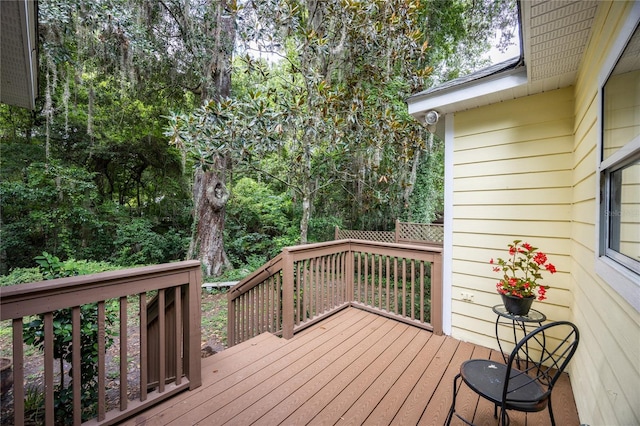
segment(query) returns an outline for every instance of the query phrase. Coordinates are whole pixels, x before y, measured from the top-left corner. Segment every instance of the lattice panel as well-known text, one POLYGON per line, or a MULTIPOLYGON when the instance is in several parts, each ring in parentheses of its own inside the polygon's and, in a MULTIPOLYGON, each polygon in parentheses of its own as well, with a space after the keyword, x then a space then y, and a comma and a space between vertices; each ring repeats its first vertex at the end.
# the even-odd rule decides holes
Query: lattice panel
POLYGON ((443 237, 444 233, 442 225, 411 223, 405 223, 399 222, 399 240, 416 241, 421 241, 441 243, 443 242, 443 237))
POLYGON ((353 239, 371 241, 375 241, 392 243, 395 242, 395 232, 389 231, 372 231, 350 230, 338 230, 338 239, 353 239))

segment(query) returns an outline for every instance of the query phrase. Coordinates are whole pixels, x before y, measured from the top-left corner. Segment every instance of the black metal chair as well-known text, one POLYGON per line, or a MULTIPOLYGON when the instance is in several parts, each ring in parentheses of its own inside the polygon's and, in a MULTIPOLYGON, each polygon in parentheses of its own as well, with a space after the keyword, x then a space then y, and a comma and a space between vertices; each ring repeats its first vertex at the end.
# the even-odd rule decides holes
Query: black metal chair
POLYGON ((579 332, 575 325, 567 321, 559 321, 540 326, 521 339, 511 353, 507 363, 481 359, 466 360, 461 366, 460 373, 454 378, 453 399, 446 423, 450 424, 454 414, 467 424, 474 425, 455 411, 456 395, 459 389, 458 382, 460 378, 469 388, 482 397, 494 403, 494 417, 498 419, 498 407, 500 407, 500 424, 507 426, 509 421, 507 410, 530 412, 542 411, 548 406, 551 424, 555 426, 551 402, 551 394, 553 387, 577 349, 579 338, 579 332))

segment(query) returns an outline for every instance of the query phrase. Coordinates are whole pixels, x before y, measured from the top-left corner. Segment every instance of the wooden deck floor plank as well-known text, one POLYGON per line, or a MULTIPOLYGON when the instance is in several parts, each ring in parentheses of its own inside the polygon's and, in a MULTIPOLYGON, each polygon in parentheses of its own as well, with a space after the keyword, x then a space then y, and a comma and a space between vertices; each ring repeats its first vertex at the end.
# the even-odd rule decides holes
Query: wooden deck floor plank
MULTIPOLYGON (((292 407, 288 417, 286 412, 277 414, 274 420, 280 420, 284 414, 284 424, 294 425, 305 424, 309 419, 313 418, 326 406, 328 398, 332 398, 344 390, 360 373, 364 366, 369 365, 400 337, 405 325, 396 323, 387 335, 374 344, 369 341, 362 342, 343 362, 334 364, 321 381, 307 383, 304 388, 300 390, 301 395, 294 395, 284 408, 292 407), (291 404, 299 401, 299 405, 291 404)), ((268 416, 258 422, 265 425, 278 423, 268 423, 268 416)), ((278 411, 282 410, 283 406, 279 406, 278 411)))
MULTIPOLYGON (((440 340, 440 345, 436 357, 425 361, 426 366, 424 371, 398 411, 396 416, 392 419, 391 424, 402 426, 403 425, 416 424, 419 420, 441 381, 444 372, 452 359, 457 352, 460 342, 456 340, 441 336, 433 336, 432 340, 435 339, 440 340)), ((471 353, 472 349, 468 348, 469 356, 471 353)))
MULTIPOLYGON (((345 414, 354 424, 443 425, 451 402, 453 378, 465 359, 491 354, 492 359, 497 353, 450 337, 430 335, 421 345, 417 343, 425 332, 409 325, 354 308, 348 308, 286 340, 269 336, 259 336, 211 357, 202 360, 202 386, 192 391, 182 393, 124 423, 128 425, 219 425, 226 419, 230 425, 291 425, 347 423, 339 418, 345 414), (242 398, 250 398, 235 406, 242 398)), ((557 424, 579 426, 579 421, 568 376, 564 376, 554 390, 553 398, 557 424)), ((513 426, 542 426, 550 424, 548 410, 538 413, 522 414, 510 413, 513 426)), ((492 404, 479 399, 474 421, 495 426, 492 404)))
POLYGON ((242 419, 247 425, 254 422, 258 424, 271 425, 281 423, 293 411, 319 390, 341 370, 360 358, 381 339, 386 338, 396 327, 385 320, 378 324, 370 326, 362 335, 345 340, 338 349, 344 354, 327 353, 316 361, 307 365, 307 367, 298 374, 294 375, 276 389, 273 396, 262 398, 242 413, 242 419))
MULTIPOLYGON (((229 349, 233 349, 240 345, 253 349, 249 351, 237 351, 233 363, 227 367, 229 371, 221 370, 227 363, 224 356, 221 363, 217 363, 218 353, 204 360, 203 367, 210 368, 202 371, 203 385, 190 394, 187 409, 183 400, 174 398, 167 404, 152 408, 153 413, 146 412, 137 417, 137 424, 146 419, 152 414, 156 416, 156 421, 166 424, 180 416, 183 411, 188 411, 205 403, 210 399, 214 398, 237 381, 277 359, 292 349, 291 342, 274 336, 278 341, 278 348, 268 347, 269 351, 265 351, 251 339, 229 349)), ((331 316, 318 333, 328 332, 335 327, 344 328, 345 323, 340 316, 331 316)), ((309 337, 301 337, 297 342, 301 344, 313 340, 314 336, 309 337)), ((356 312, 345 312, 343 318, 350 318, 359 314, 356 312)))
POLYGON ((448 414, 452 399, 453 385, 454 376, 459 373, 460 364, 464 361, 471 358, 475 346, 465 342, 460 342, 451 358, 445 359, 447 365, 441 367, 440 373, 436 373, 434 378, 439 380, 436 382, 431 382, 431 386, 435 386, 432 394, 424 411, 417 424, 424 425, 443 424, 448 414))
MULTIPOLYGON (((466 419, 475 422, 475 415, 479 405, 482 406, 480 396, 472 390, 460 379, 459 382, 459 389, 456 398, 456 412, 466 419)), ((469 359, 489 359, 491 353, 491 349, 475 346, 469 359)), ((462 424, 459 419, 454 418, 453 425, 462 424)), ((491 409, 491 415, 489 416, 493 421, 493 409, 491 409)), ((483 419, 481 415, 479 419, 483 419)), ((459 372, 459 367, 457 373, 459 372)))
POLYGON ((309 422, 309 424, 332 424, 342 419, 343 415, 357 400, 364 391, 369 388, 378 376, 402 351, 406 346, 410 344, 419 330, 413 327, 407 326, 402 332, 401 336, 377 358, 370 364, 341 392, 330 400, 320 413, 309 422))
MULTIPOLYGON (((214 355, 206 360, 214 363, 213 369, 216 370, 216 379, 220 380, 228 376, 228 374, 222 374, 223 371, 233 374, 235 370, 239 370, 253 364, 260 358, 264 357, 264 353, 274 352, 282 346, 291 344, 292 342, 285 339, 279 338, 269 333, 262 333, 261 335, 214 355), (265 334, 271 336, 268 346, 263 346, 262 338, 265 334), (243 346, 242 351, 232 351, 239 346, 243 346), (256 346, 260 346, 261 350, 257 351, 254 350, 256 346), (227 351, 231 351, 231 354, 226 354, 227 351)), ((346 310, 329 317, 315 333, 320 334, 330 331, 334 327, 341 327, 352 318, 359 314, 350 310, 346 310)), ((302 332, 296 341, 302 343, 313 339, 313 336, 304 338, 302 332)))
MULTIPOLYGON (((284 344, 281 339, 269 333, 262 333, 261 335, 213 355, 213 356, 202 359, 202 386, 191 391, 178 394, 165 403, 152 407, 122 423, 122 425, 133 425, 144 424, 150 418, 154 416, 158 416, 165 411, 173 411, 174 407, 184 405, 185 400, 193 398, 199 393, 207 393, 207 387, 216 383, 222 377, 222 374, 217 374, 220 370, 214 366, 215 360, 221 354, 223 359, 228 358, 230 354, 237 356, 247 350, 251 351, 256 345, 260 345, 265 350, 274 350, 284 344)), ((241 364, 237 363, 233 365, 237 368, 242 368, 241 364)), ((261 356, 259 352, 254 351, 257 356, 261 356)), ((230 370, 229 374, 235 373, 230 370)))
POLYGON ((305 362, 316 355, 309 355, 314 350, 322 347, 326 350, 340 343, 345 338, 350 338, 372 322, 377 321, 375 317, 361 315, 353 322, 344 321, 335 327, 324 329, 316 328, 316 332, 307 334, 298 339, 289 340, 283 351, 270 354, 244 369, 242 375, 223 380, 218 384, 222 390, 215 396, 216 406, 212 407, 204 402, 182 416, 174 419, 175 424, 194 424, 203 420, 208 417, 215 418, 216 423, 221 424, 230 419, 240 412, 256 399, 255 393, 250 397, 243 397, 246 393, 265 383, 258 392, 262 395, 268 394, 278 382, 293 374, 294 367, 303 368, 305 362))
MULTIPOLYGON (((383 329, 385 334, 390 328, 386 321, 377 319, 352 336, 342 332, 334 341, 317 348, 287 366, 287 375, 281 375, 275 380, 265 381, 251 390, 242 400, 238 399, 227 407, 234 410, 233 423, 252 424, 298 388, 311 380, 322 371, 340 359, 343 354, 370 336, 372 331, 383 329)), ((217 413, 215 421, 220 422, 227 418, 217 413)))
MULTIPOLYGON (((576 426, 580 424, 578 418, 577 409, 573 397, 566 397, 572 394, 569 376, 564 372, 554 387, 552 394, 552 404, 554 415, 556 425, 576 426)), ((540 412, 527 414, 527 426, 544 426, 551 425, 548 408, 540 412)))
MULTIPOLYGON (((403 350, 375 379, 371 384, 361 395, 350 408, 347 412, 342 415, 339 424, 352 425, 359 425, 364 423, 368 418, 374 424, 380 424, 378 418, 373 418, 371 414, 385 397, 389 394, 390 390, 398 381, 423 349, 426 345, 432 333, 425 332, 419 332, 403 350)), ((386 410, 389 408, 385 405, 383 409, 386 410)))
POLYGON ((404 404, 432 361, 436 357, 446 338, 430 334, 429 339, 420 352, 408 366, 401 377, 394 384, 384 398, 372 412, 365 424, 390 424, 393 420, 400 412, 404 404))

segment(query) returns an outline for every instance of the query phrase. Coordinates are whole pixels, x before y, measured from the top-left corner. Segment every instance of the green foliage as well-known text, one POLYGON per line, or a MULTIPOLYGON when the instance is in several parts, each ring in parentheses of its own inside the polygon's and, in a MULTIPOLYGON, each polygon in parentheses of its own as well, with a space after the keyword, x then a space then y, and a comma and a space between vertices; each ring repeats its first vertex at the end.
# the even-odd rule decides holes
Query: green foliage
POLYGON ((11 273, 7 275, 0 276, 0 286, 7 286, 19 284, 24 283, 41 281, 44 279, 42 273, 39 268, 17 268, 11 271, 11 273))
POLYGON ((296 244, 298 235, 293 216, 291 200, 284 194, 275 194, 267 185, 248 178, 241 178, 232 189, 232 195, 226 208, 226 223, 225 230, 226 250, 227 254, 234 265, 250 265, 255 268, 270 258, 280 253, 282 247, 296 244))
POLYGON ((118 247, 114 260, 117 264, 130 266, 135 265, 165 263, 183 258, 188 246, 188 239, 183 232, 171 229, 161 234, 154 230, 152 224, 148 219, 142 218, 137 218, 126 224, 121 225, 116 232, 115 246, 118 247))
POLYGON ((24 257, 32 258, 43 249, 55 253, 61 253, 67 256, 75 256, 76 248, 81 247, 89 236, 91 228, 95 226, 97 221, 91 207, 96 197, 92 174, 81 168, 63 166, 57 163, 44 164, 40 163, 33 163, 25 169, 25 175, 21 180, 5 181, 0 182, 0 197, 4 200, 11 199, 12 203, 3 203, 0 250, 6 251, 8 265, 23 266, 28 264, 24 257))
POLYGON ((357 229, 391 229, 396 218, 429 221, 441 208, 441 156, 422 161, 414 184, 410 170, 417 155, 426 151, 427 131, 406 112, 406 97, 433 84, 479 67, 489 39, 501 30, 504 43, 514 34, 515 0, 395 0, 298 2, 294 1, 226 2, 225 16, 234 21, 237 33, 221 34, 214 16, 219 1, 191 2, 133 2, 126 0, 64 0, 40 3, 40 77, 43 87, 36 114, 0 104, 0 142, 2 150, 0 232, 0 273, 28 265, 43 250, 65 259, 115 259, 126 264, 145 264, 182 258, 191 223, 190 170, 193 165, 211 166, 216 156, 225 155, 234 179, 246 177, 268 183, 269 190, 287 204, 279 221, 272 217, 278 210, 261 202, 245 219, 236 211, 228 221, 227 249, 235 264, 246 264, 252 256, 269 257, 283 246, 332 238, 334 224, 357 229), (232 99, 219 98, 211 88, 221 62, 228 54, 229 39, 237 35, 238 52, 234 52, 232 99), (269 62, 247 54, 246 45, 268 53, 269 62), (165 117, 175 148, 167 145, 165 117), (207 97, 220 100, 197 107, 207 97), (265 225, 256 226, 256 214, 265 225))
MULTIPOLYGON (((54 405, 56 424, 71 424, 73 417, 73 397, 71 383, 75 380, 81 380, 82 410, 82 420, 88 420, 96 413, 98 384, 97 378, 98 368, 98 309, 97 304, 87 304, 80 306, 80 345, 81 367, 79 376, 70 369, 68 372, 70 384, 66 387, 63 378, 54 390, 54 405)), ((68 308, 53 312, 53 325, 54 341, 53 354, 54 358, 60 360, 62 372, 64 370, 62 362, 72 363, 73 344, 72 340, 73 330, 72 309, 68 308)), ((111 265, 105 264, 99 265, 73 261, 61 262, 59 258, 45 252, 36 258, 42 276, 46 279, 52 279, 77 275, 89 271, 96 272, 101 269, 112 269, 111 265)), ((40 350, 44 350, 45 331, 44 326, 44 315, 39 315, 24 326, 23 339, 25 343, 40 350)), ((113 330, 109 327, 114 324, 118 317, 117 302, 105 304, 105 349, 113 343, 113 330)))
POLYGON ((428 153, 426 159, 420 163, 417 173, 417 177, 414 190, 411 195, 410 209, 406 209, 406 215, 401 218, 410 222, 427 223, 431 223, 444 213, 444 143, 435 143, 432 151, 428 153))

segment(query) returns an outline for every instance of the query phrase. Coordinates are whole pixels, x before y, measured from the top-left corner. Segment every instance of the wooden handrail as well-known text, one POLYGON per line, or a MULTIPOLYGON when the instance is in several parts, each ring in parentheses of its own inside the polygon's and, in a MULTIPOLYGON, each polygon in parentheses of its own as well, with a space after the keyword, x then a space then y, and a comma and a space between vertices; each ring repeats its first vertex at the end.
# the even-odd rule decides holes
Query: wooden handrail
MULTIPOLYGON (((200 346, 201 342, 200 311, 201 270, 199 261, 180 262, 23 284, 0 288, 0 320, 12 320, 13 331, 14 405, 15 425, 24 424, 24 354, 22 348, 24 320, 33 315, 42 315, 44 319, 45 424, 54 424, 53 400, 54 384, 53 360, 54 338, 52 314, 61 309, 71 309, 73 320, 73 371, 79 371, 80 353, 79 344, 81 335, 80 306, 96 304, 99 331, 98 352, 98 415, 86 424, 113 424, 158 402, 184 389, 193 389, 201 385, 201 369, 200 346), (147 352, 146 298, 149 292, 158 292, 164 296, 165 290, 170 292, 178 317, 174 322, 176 340, 165 344, 181 347, 182 363, 175 366, 177 372, 183 371, 185 381, 179 373, 175 381, 152 392, 146 393, 148 356, 159 356, 147 352), (120 408, 105 412, 104 389, 106 371, 105 344, 105 302, 113 298, 119 302, 120 341, 120 408), (127 372, 129 368, 127 356, 127 302, 131 298, 140 300, 140 360, 140 401, 127 401, 127 372)), ((74 424, 80 424, 81 399, 79 381, 73 383, 73 400, 74 424)), ((160 308, 155 313, 164 318, 163 300, 160 308)), ((163 341, 164 335, 160 333, 157 338, 163 341)))
POLYGON ((281 254, 236 285, 228 294, 228 344, 231 346, 263 332, 271 332, 289 339, 296 332, 345 307, 352 306, 372 311, 431 330, 438 334, 442 334, 442 247, 438 245, 423 245, 390 243, 349 239, 286 247, 281 254), (394 309, 390 309, 390 300, 394 301, 394 309))

